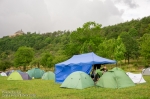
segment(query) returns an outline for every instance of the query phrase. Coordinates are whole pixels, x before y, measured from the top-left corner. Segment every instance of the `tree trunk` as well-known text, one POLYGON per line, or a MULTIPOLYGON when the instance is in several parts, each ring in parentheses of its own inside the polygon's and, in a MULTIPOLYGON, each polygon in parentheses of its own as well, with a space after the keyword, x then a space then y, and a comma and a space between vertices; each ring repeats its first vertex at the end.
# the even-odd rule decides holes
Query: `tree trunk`
POLYGON ((39 62, 38 61, 37 66, 39 69, 40 67, 39 62))
POLYGON ((23 71, 26 71, 26 66, 23 66, 23 71))
POLYGON ((116 67, 118 67, 117 61, 116 63, 116 67))
POLYGON ((21 69, 21 67, 19 66, 20 71, 21 69))
POLYGON ((128 65, 129 63, 129 55, 128 57, 128 65))

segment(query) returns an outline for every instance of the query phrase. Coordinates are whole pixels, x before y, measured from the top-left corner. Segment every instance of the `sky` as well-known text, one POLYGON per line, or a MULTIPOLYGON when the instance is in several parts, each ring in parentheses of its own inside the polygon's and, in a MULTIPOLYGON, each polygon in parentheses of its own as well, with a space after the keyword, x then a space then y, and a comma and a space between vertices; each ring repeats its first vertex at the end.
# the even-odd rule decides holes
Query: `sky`
POLYGON ((150 15, 150 0, 0 0, 0 37, 12 35, 19 30, 23 30, 25 33, 30 32, 43 33, 52 32, 60 30, 62 31, 67 30, 71 30, 69 31, 75 30, 79 27, 82 27, 83 24, 90 21, 94 21, 102 25, 102 27, 116 24, 121 23, 132 20, 133 19, 140 19, 142 18, 150 15))

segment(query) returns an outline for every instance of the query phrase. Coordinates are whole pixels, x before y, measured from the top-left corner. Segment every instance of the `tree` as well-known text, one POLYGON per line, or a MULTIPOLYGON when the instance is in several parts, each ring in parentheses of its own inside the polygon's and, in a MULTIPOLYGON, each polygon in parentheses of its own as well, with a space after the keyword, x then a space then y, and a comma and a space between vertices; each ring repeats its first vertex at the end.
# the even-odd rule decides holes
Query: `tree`
POLYGON ((6 52, 2 52, 0 55, 0 59, 4 60, 5 59, 6 59, 8 55, 7 56, 6 52))
POLYGON ((129 31, 129 35, 134 38, 138 37, 138 33, 136 29, 135 28, 131 28, 129 31))
POLYGON ((137 41, 135 40, 137 39, 133 39, 131 35, 127 32, 122 32, 120 35, 121 38, 125 46, 126 50, 125 55, 125 59, 129 60, 128 61, 128 65, 129 63, 130 58, 135 56, 136 57, 138 58, 138 54, 139 46, 137 41))
POLYGON ((140 51, 142 56, 144 57, 146 65, 148 63, 148 59, 150 59, 150 34, 144 34, 142 38, 140 40, 140 51))
POLYGON ((90 42, 86 41, 85 41, 81 48, 80 53, 86 53, 91 52, 95 52, 96 48, 96 47, 92 40, 88 41, 90 42))
POLYGON ((30 64, 32 66, 38 66, 36 67, 40 68, 40 58, 34 58, 30 64))
POLYGON ((1 70, 5 71, 6 69, 11 67, 13 64, 12 62, 5 60, 4 61, 0 61, 0 70, 1 70))
POLYGON ((124 54, 126 50, 121 38, 119 37, 121 36, 118 36, 116 44, 114 51, 114 55, 115 59, 116 60, 121 63, 121 60, 125 59, 124 58, 124 54))
POLYGON ((105 39, 102 43, 99 44, 97 52, 98 54, 99 55, 103 57, 105 57, 113 59, 114 57, 114 53, 113 55, 114 51, 116 42, 116 39, 108 39, 110 40, 105 39))
POLYGON ((101 25, 94 22, 88 22, 84 24, 82 25, 84 26, 77 28, 77 30, 72 32, 70 36, 70 41, 68 45, 65 47, 67 47, 66 49, 66 53, 71 56, 75 54, 81 54, 83 52, 88 52, 92 51, 96 50, 98 45, 102 42, 101 35, 100 36, 101 25), (94 50, 93 49, 94 47, 94 50))
POLYGON ((40 64, 45 67, 51 68, 53 65, 53 56, 49 53, 43 53, 41 59, 40 64))
POLYGON ((26 66, 29 65, 29 64, 32 60, 34 56, 34 52, 33 48, 28 47, 24 46, 20 47, 19 47, 15 54, 14 62, 16 67, 23 66, 23 70, 25 71, 26 70, 26 66))

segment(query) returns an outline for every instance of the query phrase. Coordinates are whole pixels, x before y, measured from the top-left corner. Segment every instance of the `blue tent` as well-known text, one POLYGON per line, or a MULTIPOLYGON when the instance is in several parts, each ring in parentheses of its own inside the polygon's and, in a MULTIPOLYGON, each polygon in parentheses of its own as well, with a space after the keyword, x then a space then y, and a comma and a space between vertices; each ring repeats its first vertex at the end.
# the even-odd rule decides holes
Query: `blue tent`
POLYGON ((92 52, 91 53, 87 53, 78 55, 72 55, 74 56, 69 59, 63 62, 56 64, 55 65, 55 82, 60 83, 61 83, 65 80, 67 76, 73 72, 78 71, 82 71, 88 74, 89 74, 91 70, 93 65, 96 64, 113 64, 117 62, 114 60, 107 59, 99 56, 92 52))

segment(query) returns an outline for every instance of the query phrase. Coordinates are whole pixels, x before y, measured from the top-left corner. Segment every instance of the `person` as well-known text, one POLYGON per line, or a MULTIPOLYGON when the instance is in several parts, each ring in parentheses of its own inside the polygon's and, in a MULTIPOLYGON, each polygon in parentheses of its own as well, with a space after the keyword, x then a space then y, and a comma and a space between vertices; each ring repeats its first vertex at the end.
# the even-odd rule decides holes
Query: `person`
POLYGON ((94 64, 93 67, 91 74, 91 77, 94 81, 96 76, 96 78, 99 76, 95 74, 97 74, 96 71, 101 68, 101 64, 94 64))
POLYGON ((96 69, 94 67, 91 73, 91 78, 94 79, 96 74, 96 69))
POLYGON ((95 64, 98 70, 99 69, 101 68, 101 64, 95 64))
POLYGON ((98 81, 103 74, 102 70, 101 72, 99 68, 98 70, 97 68, 96 73, 94 80, 95 83, 98 81))
POLYGON ((103 73, 108 71, 107 67, 104 65, 104 67, 100 70, 104 72, 103 73))

